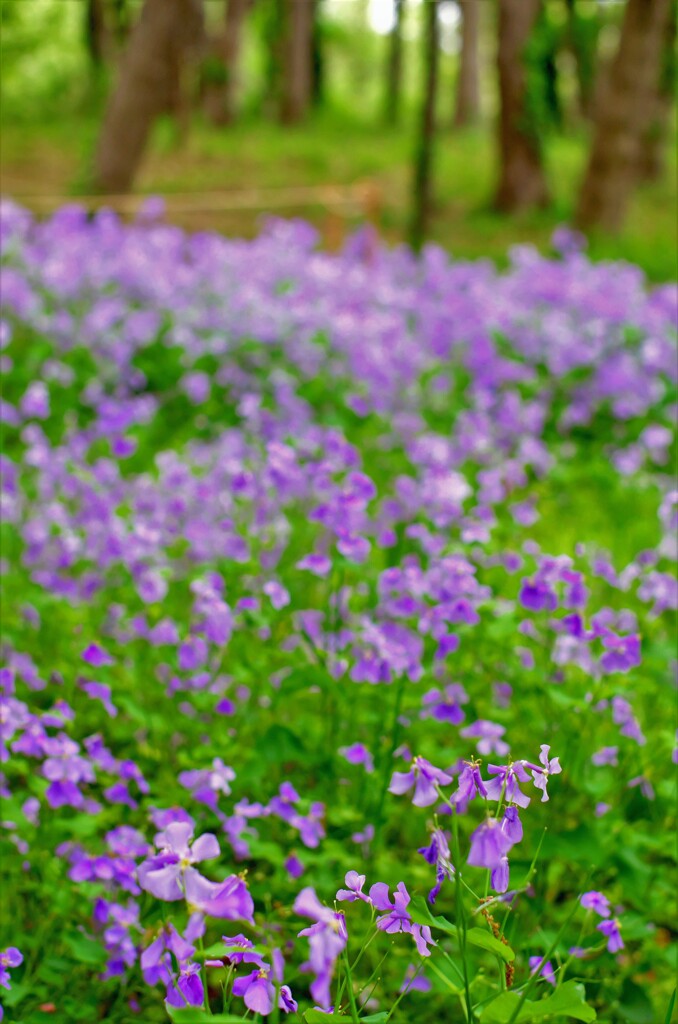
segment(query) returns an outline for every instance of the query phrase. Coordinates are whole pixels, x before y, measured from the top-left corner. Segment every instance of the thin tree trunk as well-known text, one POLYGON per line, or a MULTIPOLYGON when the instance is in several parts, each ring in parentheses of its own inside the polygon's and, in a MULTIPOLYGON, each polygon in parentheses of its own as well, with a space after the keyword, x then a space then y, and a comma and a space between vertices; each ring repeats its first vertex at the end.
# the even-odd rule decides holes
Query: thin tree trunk
POLYGON ((439 43, 438 0, 426 0, 425 8, 424 57, 424 92, 419 124, 419 133, 415 158, 413 188, 413 211, 410 235, 413 248, 420 249, 426 235, 430 219, 432 199, 432 174, 436 100, 438 83, 439 43))
POLYGON ((280 116, 283 123, 292 123, 300 121, 306 114, 310 105, 312 76, 312 44, 313 6, 310 0, 285 0, 285 31, 283 43, 283 75, 281 84, 282 90, 280 116))
POLYGON ((676 68, 676 39, 678 16, 678 1, 674 0, 670 5, 669 16, 666 20, 661 64, 656 92, 653 98, 651 112, 642 134, 639 157, 638 175, 640 180, 645 182, 656 180, 660 177, 664 169, 669 117, 674 96, 674 87, 676 68))
POLYGON ((245 18, 250 5, 250 0, 227 0, 225 22, 223 35, 211 47, 214 60, 218 63, 224 63, 220 81, 207 81, 204 88, 204 105, 207 115, 214 124, 221 125, 232 123, 236 115, 237 94, 242 43, 242 34, 245 18))
POLYGON ((667 21, 670 15, 670 0, 627 0, 617 53, 611 64, 598 102, 591 151, 578 203, 576 222, 582 228, 600 227, 615 232, 621 227, 632 190, 638 178, 639 158, 643 132, 652 112, 658 86, 667 21))
POLYGON ((404 9, 404 0, 393 0, 394 6, 394 24, 389 34, 386 73, 385 120, 388 125, 394 125, 399 121, 402 84, 402 25, 404 9))
POLYGON ((541 0, 499 0, 499 32, 498 61, 500 100, 499 135, 500 175, 495 204, 501 211, 512 212, 548 203, 548 192, 542 162, 541 146, 537 127, 530 118, 528 103, 528 89, 525 51, 540 11, 541 0))
POLYGON ((140 17, 131 35, 116 87, 109 102, 95 158, 94 183, 99 190, 113 193, 129 191, 139 166, 152 124, 159 115, 170 109, 177 109, 181 92, 182 71, 190 54, 201 43, 203 26, 201 0, 145 0, 140 17))
POLYGON ((461 16, 461 47, 454 122, 455 126, 460 127, 470 124, 478 119, 480 112, 479 55, 480 0, 458 0, 461 16))

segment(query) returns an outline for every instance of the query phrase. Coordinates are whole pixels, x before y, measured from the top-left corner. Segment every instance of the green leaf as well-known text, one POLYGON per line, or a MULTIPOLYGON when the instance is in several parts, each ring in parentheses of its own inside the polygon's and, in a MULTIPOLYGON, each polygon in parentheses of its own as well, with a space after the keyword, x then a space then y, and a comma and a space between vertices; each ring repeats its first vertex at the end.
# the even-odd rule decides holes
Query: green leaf
POLYGON ((673 1015, 673 1011, 675 1006, 677 993, 678 989, 674 988, 669 1004, 666 1015, 665 1020, 665 1024, 671 1024, 671 1020, 673 1015))
MULTIPOLYGON (((585 1002, 585 992, 583 986, 573 981, 564 983, 561 988, 543 1000, 536 1002, 525 1000, 519 1013, 515 1020, 515 1024, 525 1024, 525 1022, 540 1021, 548 1017, 567 1017, 587 1023, 596 1020, 596 1011, 585 1002)), ((501 995, 483 1008, 480 1013, 481 1024, 509 1024, 521 1000, 520 994, 513 992, 508 992, 501 995)))
POLYGON ((318 1010, 314 1009, 309 1009, 304 1012, 304 1019, 307 1024, 328 1024, 332 1017, 337 1015, 329 1015, 318 1010))
POLYGON ((269 764, 278 764, 288 761, 295 761, 305 750, 304 744, 294 732, 285 726, 273 724, 261 738, 261 745, 260 749, 262 759, 269 764))
POLYGON ((408 907, 408 911, 412 919, 416 924, 425 925, 451 935, 457 935, 457 927, 442 916, 434 916, 431 912, 427 902, 423 896, 414 896, 408 907))
POLYGON ((467 931, 466 936, 467 942, 475 946, 486 950, 498 956, 507 962, 511 961, 515 959, 515 955, 512 949, 508 945, 503 943, 483 928, 477 927, 467 931))
POLYGON ((185 1007, 177 1008, 171 1006, 167 1006, 167 1010, 171 1019, 174 1024, 242 1024, 243 1017, 229 1014, 220 1014, 212 1015, 200 1008, 185 1007))
POLYGON ((627 978, 623 982, 619 1001, 624 1013, 625 1024, 653 1024, 656 1018, 653 1004, 644 990, 627 978))
POLYGON ((386 1011, 382 1011, 366 1017, 360 1017, 360 1024, 384 1024, 388 1019, 389 1013, 386 1011))
POLYGON ((103 963, 106 957, 105 951, 100 943, 77 932, 64 936, 64 942, 74 957, 78 962, 90 965, 99 965, 103 963))

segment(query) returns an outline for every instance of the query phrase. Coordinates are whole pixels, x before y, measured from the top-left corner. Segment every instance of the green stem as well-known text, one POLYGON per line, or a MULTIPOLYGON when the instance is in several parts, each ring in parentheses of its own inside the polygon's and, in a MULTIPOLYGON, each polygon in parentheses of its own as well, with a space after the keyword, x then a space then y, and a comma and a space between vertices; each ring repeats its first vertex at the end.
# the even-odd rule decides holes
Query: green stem
POLYGON ((423 958, 422 958, 408 985, 401 992, 388 1013, 385 1024, 388 1024, 393 1014, 406 993, 408 992, 411 985, 422 969, 424 962, 423 958))
POLYGON ((384 759, 380 782, 380 790, 377 805, 373 819, 374 823, 375 833, 371 854, 373 859, 381 834, 381 827, 383 823, 383 810, 389 783, 389 778, 392 766, 393 755, 397 747, 399 734, 399 720, 406 682, 406 676, 402 674, 397 683, 396 695, 394 704, 389 747, 388 753, 384 759))
POLYGON ((457 813, 452 814, 453 824, 453 831, 455 854, 455 915, 462 956, 462 965, 467 1018, 468 1022, 473 1020, 473 1011, 471 1001, 466 952, 466 923, 460 874, 461 861, 457 813))
MULTIPOLYGON (((556 989, 560 988, 571 962, 576 958, 574 954, 570 954, 558 972, 556 987, 556 989)), ((584 935, 588 928, 592 915, 592 911, 587 909, 585 917, 575 946, 579 946, 584 935)))
POLYGON ((203 1005, 206 1012, 211 1015, 211 1010, 209 1000, 205 962, 203 937, 201 935, 198 942, 201 963, 200 974, 203 986, 203 990, 204 994, 203 999, 203 1005))
POLYGON ((343 957, 346 975, 348 995, 351 1011, 351 1018, 354 1024, 359 1024, 359 1020, 358 1011, 355 999, 355 995, 353 989, 351 970, 346 949, 344 948, 343 953, 343 957))
MULTIPOLYGON (((520 999, 516 1006, 514 1011, 507 1024, 515 1024, 526 1001, 530 993, 536 984, 544 966, 557 947, 567 927, 579 908, 579 898, 578 898, 573 909, 563 923, 556 936, 539 963, 533 971, 525 987, 522 991, 520 999)), ((585 889, 590 877, 590 872, 584 884, 585 889)))

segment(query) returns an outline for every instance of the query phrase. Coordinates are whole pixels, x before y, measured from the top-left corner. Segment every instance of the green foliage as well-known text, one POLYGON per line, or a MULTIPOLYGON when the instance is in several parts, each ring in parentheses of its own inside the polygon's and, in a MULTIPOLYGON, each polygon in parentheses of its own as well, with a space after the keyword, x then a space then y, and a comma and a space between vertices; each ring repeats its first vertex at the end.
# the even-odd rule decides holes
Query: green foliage
POLYGON ((84 43, 85 21, 85 3, 59 0, 4 0, 0 5, 0 48, 2 75, 2 118, 38 123, 48 114, 67 109, 81 101, 88 87, 88 64, 84 43))
POLYGON ((515 993, 508 992, 501 995, 484 1007, 480 1015, 481 1024, 526 1024, 539 1021, 562 1018, 584 1022, 588 1024, 596 1019, 597 1015, 594 1009, 585 1003, 585 988, 572 980, 561 985, 554 994, 535 1002, 524 998, 515 993))

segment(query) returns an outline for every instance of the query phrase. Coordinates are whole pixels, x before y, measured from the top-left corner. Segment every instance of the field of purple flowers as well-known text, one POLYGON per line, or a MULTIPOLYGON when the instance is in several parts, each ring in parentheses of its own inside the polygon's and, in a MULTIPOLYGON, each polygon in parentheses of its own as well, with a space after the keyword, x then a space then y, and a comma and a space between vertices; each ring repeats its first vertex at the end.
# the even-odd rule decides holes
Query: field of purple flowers
POLYGON ((365 230, 337 254, 322 253, 308 224, 272 221, 253 242, 184 233, 161 222, 151 202, 134 225, 72 206, 41 223, 8 201, 2 204, 2 504, 2 826, 3 910, 0 967, 5 1022, 323 1022, 516 1024, 531 1021, 670 1022, 674 995, 675 630, 678 493, 675 489, 676 287, 647 288, 637 267, 590 263, 574 234, 558 232, 551 259, 517 246, 504 273, 488 262, 456 262, 439 250, 385 249, 365 230))

